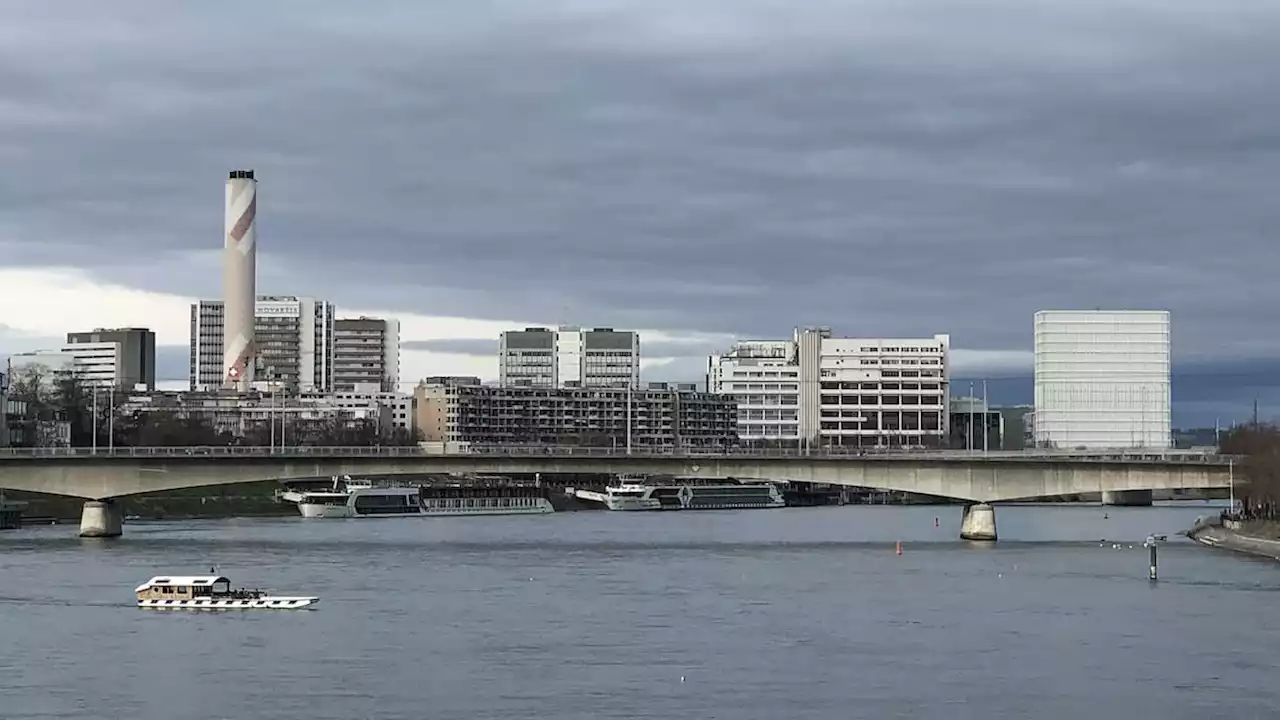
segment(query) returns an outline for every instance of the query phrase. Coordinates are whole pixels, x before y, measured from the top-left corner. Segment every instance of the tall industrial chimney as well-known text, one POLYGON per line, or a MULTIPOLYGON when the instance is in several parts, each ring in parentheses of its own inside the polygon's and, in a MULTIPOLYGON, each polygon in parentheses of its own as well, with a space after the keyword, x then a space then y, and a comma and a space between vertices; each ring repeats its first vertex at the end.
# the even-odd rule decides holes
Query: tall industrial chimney
POLYGON ((256 182, 253 170, 236 170, 230 172, 225 191, 225 219, 224 280, 223 387, 243 391, 249 390, 254 378, 254 363, 257 353, 255 338, 256 270, 256 182))

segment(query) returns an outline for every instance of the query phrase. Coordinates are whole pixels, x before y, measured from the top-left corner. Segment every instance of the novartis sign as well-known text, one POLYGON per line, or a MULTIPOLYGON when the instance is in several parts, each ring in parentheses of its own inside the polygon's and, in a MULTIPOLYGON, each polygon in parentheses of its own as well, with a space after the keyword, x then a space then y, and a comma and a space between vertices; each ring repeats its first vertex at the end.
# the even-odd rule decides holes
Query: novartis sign
POLYGON ((276 302, 260 302, 255 303, 255 316, 264 317, 300 317, 300 307, 298 303, 276 302))

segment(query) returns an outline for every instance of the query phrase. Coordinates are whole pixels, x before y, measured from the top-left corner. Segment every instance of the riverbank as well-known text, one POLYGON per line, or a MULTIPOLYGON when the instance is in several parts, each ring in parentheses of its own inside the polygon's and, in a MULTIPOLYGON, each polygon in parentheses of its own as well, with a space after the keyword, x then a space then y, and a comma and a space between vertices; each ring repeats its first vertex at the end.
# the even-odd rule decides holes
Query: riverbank
POLYGON ((1224 521, 1218 516, 1199 523, 1187 532, 1187 536, 1194 541, 1210 547, 1220 548, 1252 555, 1280 560, 1280 523, 1269 521, 1224 521))

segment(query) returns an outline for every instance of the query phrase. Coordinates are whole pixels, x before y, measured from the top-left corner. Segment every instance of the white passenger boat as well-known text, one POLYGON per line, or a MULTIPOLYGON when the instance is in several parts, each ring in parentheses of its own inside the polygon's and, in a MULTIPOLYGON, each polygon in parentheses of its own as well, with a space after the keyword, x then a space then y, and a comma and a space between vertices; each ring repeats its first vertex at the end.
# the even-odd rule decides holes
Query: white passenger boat
POLYGON ((606 488, 602 501, 609 510, 626 511, 738 509, 761 509, 786 507, 786 501, 777 485, 770 483, 732 483, 705 485, 660 485, 632 483, 628 482, 606 488))
POLYGON ((655 496, 656 486, 626 482, 619 485, 606 487, 603 497, 606 508, 613 511, 639 511, 662 510, 663 506, 660 500, 655 496))
POLYGON ((465 487, 461 485, 410 487, 406 486, 374 487, 369 481, 356 481, 344 477, 334 479, 333 488, 323 490, 285 490, 280 496, 282 500, 295 502, 304 518, 356 518, 379 517, 540 514, 555 512, 544 489, 530 486, 465 487))
POLYGON ((319 602, 318 596, 274 596, 263 590, 232 589, 228 578, 215 575, 202 576, 156 576, 135 589, 138 607, 161 609, 195 609, 218 610, 243 609, 299 609, 319 602))

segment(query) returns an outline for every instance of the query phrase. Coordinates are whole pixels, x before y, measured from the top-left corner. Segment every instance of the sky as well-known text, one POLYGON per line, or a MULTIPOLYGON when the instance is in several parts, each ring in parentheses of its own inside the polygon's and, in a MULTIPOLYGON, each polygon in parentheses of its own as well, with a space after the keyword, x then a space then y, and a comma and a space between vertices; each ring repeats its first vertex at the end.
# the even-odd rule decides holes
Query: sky
POLYGON ((258 290, 264 294, 308 295, 336 302, 342 315, 392 315, 402 321, 402 378, 451 373, 496 378, 496 336, 503 328, 561 324, 640 329, 646 378, 700 380, 708 355, 738 339, 786 338, 796 325, 826 325, 844 337, 913 337, 951 334, 956 377, 998 379, 1013 401, 1024 402, 1036 309, 1125 308, 1172 311, 1175 424, 1245 417, 1258 397, 1263 415, 1280 413, 1276 178, 1280 176, 1280 4, 1215 0, 539 0, 337 3, 330 0, 185 4, 146 0, 10 0, 0 31, 0 352, 57 346, 64 332, 136 324, 157 330, 163 379, 185 385, 189 302, 220 296, 223 186, 229 169, 253 168, 258 178, 258 290))

